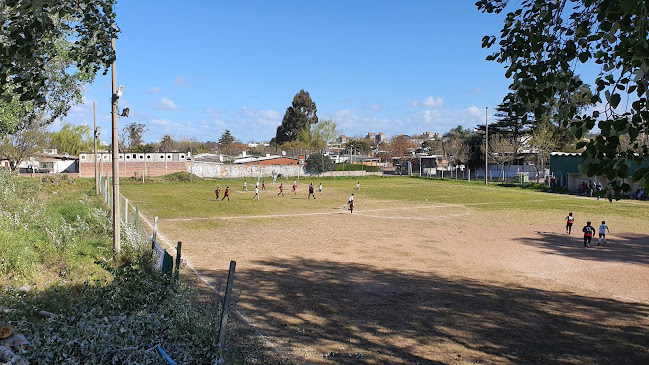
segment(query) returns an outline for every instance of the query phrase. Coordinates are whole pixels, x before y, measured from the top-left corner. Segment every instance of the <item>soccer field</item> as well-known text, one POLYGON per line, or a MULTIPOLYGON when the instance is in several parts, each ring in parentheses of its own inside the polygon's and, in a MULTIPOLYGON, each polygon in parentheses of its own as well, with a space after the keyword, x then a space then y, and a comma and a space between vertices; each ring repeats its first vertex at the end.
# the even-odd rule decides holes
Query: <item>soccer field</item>
POLYGON ((238 309, 266 339, 269 345, 294 362, 306 364, 366 363, 371 364, 496 363, 649 363, 649 223, 647 202, 600 200, 474 183, 394 177, 388 178, 369 177, 360 179, 300 179, 297 194, 290 193, 293 180, 282 180, 285 196, 277 196, 279 184, 268 181, 259 201, 253 200, 254 180, 248 179, 248 191, 242 191, 243 179, 186 183, 123 183, 120 190, 150 221, 159 216, 159 233, 169 242, 183 241, 183 257, 217 290, 223 292, 230 260, 238 262, 233 294, 238 309), (594 236, 592 248, 584 249, 581 230, 588 219, 597 228, 603 219, 610 228, 606 244, 598 247, 594 236), (214 189, 230 186, 230 201, 215 201, 214 189), (570 211, 577 217, 572 235, 566 235, 564 219, 570 211), (351 192, 356 195, 353 215, 344 207, 351 192), (315 185, 317 200, 307 199, 309 181, 315 185), (321 180, 324 186, 323 196, 316 190, 321 180), (360 180, 360 191, 353 189, 360 180))

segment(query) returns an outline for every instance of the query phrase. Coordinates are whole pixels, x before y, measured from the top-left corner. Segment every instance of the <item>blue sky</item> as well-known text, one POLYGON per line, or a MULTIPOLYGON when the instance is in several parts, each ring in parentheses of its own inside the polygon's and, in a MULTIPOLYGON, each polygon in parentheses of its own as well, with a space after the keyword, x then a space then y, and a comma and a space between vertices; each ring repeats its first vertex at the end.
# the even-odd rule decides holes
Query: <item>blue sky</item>
MULTIPOLYGON (((382 132, 389 136, 402 133, 445 132, 458 125, 470 128, 484 122, 484 108, 489 106, 490 114, 506 93, 508 84, 502 65, 484 60, 490 52, 480 47, 483 35, 498 33, 502 26, 502 17, 478 12, 473 1, 261 1, 123 1, 116 6, 117 21, 122 33, 116 43, 118 84, 126 86, 119 108, 130 107, 130 118, 120 118, 120 128, 131 122, 144 123, 148 128, 144 140, 151 143, 167 133, 178 138, 195 138, 200 141, 217 140, 226 128, 242 142, 270 140, 296 93, 301 89, 308 91, 317 105, 319 118, 336 120, 342 133, 351 136, 382 132)), ((97 121, 103 132, 100 139, 110 141, 110 74, 99 76, 86 90, 83 104, 73 107, 66 120, 75 124, 92 123, 92 103, 97 102, 97 121)))

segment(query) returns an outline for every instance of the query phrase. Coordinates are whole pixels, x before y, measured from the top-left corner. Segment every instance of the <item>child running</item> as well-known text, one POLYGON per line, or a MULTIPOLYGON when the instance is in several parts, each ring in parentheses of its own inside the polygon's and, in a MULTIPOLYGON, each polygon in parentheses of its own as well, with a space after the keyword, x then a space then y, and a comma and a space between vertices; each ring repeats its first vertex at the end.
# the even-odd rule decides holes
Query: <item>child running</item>
POLYGON ((603 242, 605 245, 606 241, 606 233, 610 232, 608 227, 605 223, 605 221, 602 221, 602 223, 599 228, 599 232, 598 245, 599 246, 603 239, 603 242))
POLYGON ((566 232, 569 234, 571 234, 571 230, 575 219, 572 212, 570 212, 568 216, 564 219, 567 221, 566 228, 566 232))
POLYGON ((313 183, 310 183, 309 188, 308 200, 312 195, 315 201, 316 197, 317 196, 315 196, 313 183))
POLYGON ((247 188, 247 180, 244 180, 243 187, 243 189, 241 190, 248 191, 247 188))
POLYGON ((229 202, 230 201, 229 196, 229 186, 227 186, 224 192, 224 194, 222 199, 223 201, 226 197, 227 198, 229 202))
POLYGON ((283 197, 284 195, 283 191, 284 187, 283 189, 283 185, 281 182, 279 188, 279 193, 277 194, 279 197, 280 193, 283 197))
POLYGON ((255 194, 252 199, 254 200, 256 196, 257 200, 260 200, 259 195, 259 189, 257 186, 254 191, 255 193, 255 194))
POLYGON ((318 190, 320 194, 321 195, 322 195, 323 187, 322 183, 320 183, 318 189, 318 190))
POLYGON ((216 200, 218 201, 220 192, 220 187, 217 187, 217 189, 215 191, 216 196, 216 200))
POLYGON ((355 189, 355 190, 359 190, 360 192, 360 182, 357 182, 355 189))
POLYGON ((594 233, 594 227, 591 226, 591 222, 587 222, 586 226, 584 226, 582 230, 584 233, 584 244, 585 248, 590 248, 590 244, 594 233))

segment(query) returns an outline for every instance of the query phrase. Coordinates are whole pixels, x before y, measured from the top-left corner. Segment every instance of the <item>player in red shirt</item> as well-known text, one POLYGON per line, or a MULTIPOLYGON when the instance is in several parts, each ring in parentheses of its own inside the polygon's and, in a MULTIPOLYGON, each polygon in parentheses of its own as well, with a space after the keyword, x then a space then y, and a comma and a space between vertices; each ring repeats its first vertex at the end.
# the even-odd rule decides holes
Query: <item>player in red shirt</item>
POLYGON ((215 189, 216 199, 217 201, 219 198, 220 191, 220 187, 217 187, 216 191, 215 189))
POLYGON ((280 192, 277 194, 279 197, 280 193, 283 197, 284 196, 283 191, 284 187, 283 189, 283 185, 281 182, 279 188, 280 192))
POLYGON ((229 196, 229 186, 225 188, 224 195, 222 199, 223 201, 227 196, 228 201, 230 201, 229 196))

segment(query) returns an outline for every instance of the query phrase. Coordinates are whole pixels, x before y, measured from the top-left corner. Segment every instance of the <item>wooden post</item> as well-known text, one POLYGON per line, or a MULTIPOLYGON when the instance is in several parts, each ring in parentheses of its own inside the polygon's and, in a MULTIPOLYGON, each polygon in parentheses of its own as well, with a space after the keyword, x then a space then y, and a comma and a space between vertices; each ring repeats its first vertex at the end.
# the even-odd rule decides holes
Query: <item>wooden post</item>
POLYGON ((175 278, 174 276, 175 281, 178 281, 179 277, 179 271, 181 259, 181 252, 182 242, 178 240, 176 252, 177 251, 175 267, 175 278))
POLYGON ((228 315, 231 298, 231 294, 235 271, 236 262, 231 260, 230 265, 226 290, 223 302, 223 306, 222 315, 219 333, 219 341, 218 345, 220 348, 224 348, 225 344, 226 328, 228 315))

